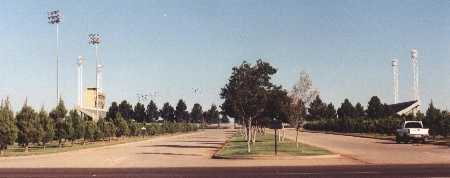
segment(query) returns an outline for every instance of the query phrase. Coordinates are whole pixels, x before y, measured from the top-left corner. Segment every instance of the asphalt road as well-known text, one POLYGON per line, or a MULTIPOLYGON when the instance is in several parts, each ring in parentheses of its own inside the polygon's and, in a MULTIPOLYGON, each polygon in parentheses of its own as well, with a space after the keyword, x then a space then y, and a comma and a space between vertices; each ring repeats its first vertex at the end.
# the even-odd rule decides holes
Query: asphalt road
POLYGON ((181 168, 117 168, 113 169, 109 168, 99 168, 95 169, 83 168, 56 168, 44 169, 40 168, 30 169, 0 169, 0 177, 23 178, 35 178, 40 177, 59 178, 68 177, 72 178, 85 177, 100 177, 123 178, 146 177, 203 177, 226 178, 234 177, 259 178, 274 177, 278 178, 289 177, 331 177, 335 178, 344 177, 346 178, 351 177, 440 177, 450 177, 450 165, 387 165, 382 166, 368 165, 354 165, 350 166, 323 166, 277 167, 246 167, 242 168, 232 167, 211 167, 203 168, 199 167, 191 168, 187 167, 181 168))
MULTIPOLYGON (((329 134, 315 133, 310 133, 304 132, 301 136, 301 141, 308 144, 321 147, 342 155, 347 158, 360 162, 362 164, 450 164, 450 147, 427 144, 398 144, 394 141, 355 137, 329 134)), ((287 130, 287 138, 295 139, 295 130, 287 130)))

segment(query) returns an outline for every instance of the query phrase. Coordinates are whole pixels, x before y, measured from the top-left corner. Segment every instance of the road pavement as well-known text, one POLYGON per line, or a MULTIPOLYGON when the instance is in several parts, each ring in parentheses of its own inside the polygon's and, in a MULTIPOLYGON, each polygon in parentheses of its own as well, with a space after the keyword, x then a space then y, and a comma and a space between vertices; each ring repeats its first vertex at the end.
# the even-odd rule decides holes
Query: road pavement
POLYGON ((14 178, 29 178, 46 177, 53 178, 68 177, 72 178, 85 177, 106 177, 117 178, 158 177, 181 177, 185 178, 194 177, 203 177, 226 178, 232 177, 237 178, 243 177, 248 178, 267 178, 271 177, 282 178, 287 177, 291 178, 298 177, 327 177, 334 178, 363 177, 367 178, 374 177, 409 177, 450 177, 450 165, 354 165, 346 166, 295 166, 273 167, 206 167, 184 168, 71 168, 56 168, 48 169, 44 168, 24 169, 0 169, 0 176, 14 178))
MULTIPOLYGON (((301 136, 301 141, 308 144, 324 148, 336 153, 340 154, 345 157, 359 162, 363 164, 450 164, 450 147, 427 144, 398 144, 394 141, 365 138, 328 134, 303 132, 301 136)), ((295 139, 295 131, 289 128, 287 132, 287 137, 291 139, 295 139)))
POLYGON ((285 160, 278 160, 274 158, 273 160, 236 160, 210 159, 214 152, 221 148, 224 143, 234 132, 233 130, 224 130, 208 129, 204 131, 173 136, 162 136, 139 142, 129 143, 88 149, 52 154, 31 156, 15 157, 6 157, 0 158, 0 168, 150 168, 173 167, 241 167, 264 166, 288 166, 311 165, 345 165, 358 164, 357 161, 341 157, 335 157, 309 158, 285 160))

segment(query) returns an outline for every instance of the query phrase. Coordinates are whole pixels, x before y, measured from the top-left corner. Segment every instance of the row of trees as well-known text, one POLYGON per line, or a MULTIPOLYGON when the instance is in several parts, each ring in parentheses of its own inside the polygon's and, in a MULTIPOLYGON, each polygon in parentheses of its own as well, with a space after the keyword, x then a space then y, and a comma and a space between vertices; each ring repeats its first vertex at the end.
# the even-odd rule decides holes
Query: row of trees
POLYGON ((112 102, 111 106, 110 106, 106 115, 106 118, 111 119, 107 121, 112 121, 116 120, 117 113, 120 113, 126 121, 134 120, 140 123, 150 123, 155 122, 162 118, 162 120, 166 122, 191 123, 228 123, 229 120, 226 114, 220 113, 216 105, 212 105, 207 111, 203 111, 202 107, 199 103, 195 103, 192 108, 190 112, 187 109, 186 103, 181 98, 174 109, 168 102, 164 103, 160 110, 152 99, 146 107, 142 104, 138 102, 134 107, 124 99, 119 105, 117 102, 112 102))
POLYGON ((365 118, 363 117, 372 118, 380 118, 389 117, 395 114, 386 103, 382 104, 381 100, 377 96, 373 96, 368 103, 367 110, 359 102, 354 105, 347 99, 344 100, 340 107, 336 110, 334 106, 331 102, 327 104, 322 101, 319 95, 316 95, 315 99, 309 104, 308 111, 307 120, 319 120, 325 118, 333 119, 338 118, 365 118))
POLYGON ((309 122, 305 125, 305 128, 311 130, 320 130, 340 132, 367 133, 395 134, 395 129, 399 127, 402 122, 406 120, 419 120, 423 121, 425 127, 430 128, 430 134, 433 136, 441 135, 445 137, 449 136, 450 130, 450 114, 446 111, 442 111, 434 107, 433 103, 430 103, 425 115, 421 113, 417 113, 416 116, 408 115, 399 116, 395 115, 386 116, 374 118, 366 117, 362 116, 358 117, 328 118, 324 118, 317 120, 309 122))
POLYGON ((426 116, 419 113, 417 117, 409 116, 396 116, 395 114, 387 104, 383 104, 377 96, 373 96, 368 103, 366 110, 360 102, 354 105, 346 98, 337 110, 332 103, 326 103, 321 100, 318 90, 313 88, 311 77, 305 72, 301 72, 293 88, 288 92, 280 86, 272 83, 271 78, 278 71, 268 63, 258 59, 254 65, 245 61, 241 64, 232 68, 232 72, 226 84, 221 91, 220 96, 224 101, 221 106, 223 113, 232 117, 244 126, 243 134, 247 142, 248 152, 251 152, 251 143, 255 144, 255 137, 259 129, 267 126, 272 119, 280 120, 285 123, 289 123, 292 127, 296 128, 298 141, 298 134, 302 127, 315 130, 329 130, 347 132, 368 132, 391 133, 399 126, 400 122, 406 119, 418 119, 423 120, 426 126, 431 128, 431 135, 448 135, 450 126, 449 124, 448 113, 438 110, 431 104, 426 116))
POLYGON ((109 118, 101 119, 96 122, 87 117, 82 117, 75 109, 68 112, 62 99, 54 109, 48 114, 42 107, 38 112, 25 103, 19 112, 15 116, 10 105, 9 99, 5 99, 0 106, 0 146, 2 153, 10 145, 16 143, 21 146, 27 151, 31 144, 40 145, 45 149, 47 144, 55 140, 61 148, 68 140, 72 145, 76 141, 81 141, 82 144, 89 142, 103 140, 110 140, 114 137, 146 135, 152 135, 168 133, 183 132, 196 130, 198 127, 192 124, 182 123, 147 124, 136 122, 133 120, 125 120, 120 112, 115 113, 114 118, 109 118))

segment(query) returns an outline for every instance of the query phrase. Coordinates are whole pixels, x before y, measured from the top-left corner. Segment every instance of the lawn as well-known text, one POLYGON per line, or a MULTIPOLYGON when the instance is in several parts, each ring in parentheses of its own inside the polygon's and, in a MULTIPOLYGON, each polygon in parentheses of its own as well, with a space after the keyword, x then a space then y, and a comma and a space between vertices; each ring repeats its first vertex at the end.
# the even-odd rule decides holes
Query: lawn
POLYGON ((66 142, 63 147, 60 148, 57 141, 52 142, 47 145, 45 150, 40 146, 36 145, 30 146, 28 152, 25 152, 25 148, 17 145, 13 145, 9 146, 2 156, 2 157, 17 156, 21 156, 36 155, 53 153, 71 151, 82 149, 99 147, 104 146, 120 144, 145 140, 150 138, 150 136, 144 138, 142 137, 137 137, 117 138, 110 141, 103 141, 91 142, 83 144, 82 145, 81 140, 77 142, 72 145, 70 142, 66 142))
MULTIPOLYGON (((216 154, 216 156, 221 157, 228 157, 263 156, 274 155, 274 135, 270 134, 266 134, 263 136, 258 136, 254 145, 250 153, 247 152, 247 143, 241 135, 235 134, 227 144, 220 150, 216 154)), ((297 149, 296 146, 295 141, 287 139, 282 143, 278 143, 278 156, 304 156, 325 155, 331 153, 327 150, 305 144, 300 143, 300 148, 302 149, 297 149)))

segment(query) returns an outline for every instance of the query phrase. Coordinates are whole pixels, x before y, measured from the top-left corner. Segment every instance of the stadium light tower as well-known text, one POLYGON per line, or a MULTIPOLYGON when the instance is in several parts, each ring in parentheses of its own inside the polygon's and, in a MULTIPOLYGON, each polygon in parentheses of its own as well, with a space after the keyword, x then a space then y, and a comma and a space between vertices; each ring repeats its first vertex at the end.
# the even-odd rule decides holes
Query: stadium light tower
POLYGON ((59 41, 59 25, 62 21, 62 15, 59 10, 54 10, 56 11, 48 11, 48 23, 51 24, 56 24, 56 86, 56 91, 57 103, 59 103, 60 96, 59 81, 59 41))
POLYGON ((414 100, 420 101, 419 88, 419 68, 418 57, 418 53, 417 49, 412 49, 411 52, 411 60, 413 68, 413 92, 414 100))
POLYGON ((99 59, 98 54, 98 47, 101 41, 100 35, 96 33, 94 34, 90 34, 88 35, 89 39, 89 44, 95 47, 96 65, 96 90, 95 105, 97 114, 97 118, 99 116, 98 109, 98 94, 100 89, 101 91, 101 70, 102 66, 99 59))
POLYGON ((393 79, 393 92, 394 100, 394 104, 398 103, 399 84, 399 74, 398 59, 394 58, 392 58, 392 63, 393 79))

